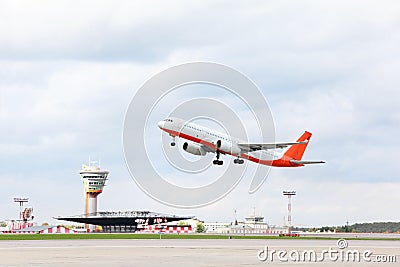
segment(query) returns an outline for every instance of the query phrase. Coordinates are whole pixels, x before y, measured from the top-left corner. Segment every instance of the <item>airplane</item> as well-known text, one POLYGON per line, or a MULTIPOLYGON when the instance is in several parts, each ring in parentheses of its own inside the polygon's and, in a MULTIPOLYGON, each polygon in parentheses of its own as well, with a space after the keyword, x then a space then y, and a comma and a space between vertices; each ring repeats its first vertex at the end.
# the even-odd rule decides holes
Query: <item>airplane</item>
POLYGON ((309 164, 315 164, 326 163, 323 161, 303 161, 302 157, 306 149, 312 134, 306 131, 296 142, 280 143, 247 143, 241 140, 199 125, 179 118, 170 117, 158 122, 158 127, 163 131, 167 132, 172 138, 171 146, 176 146, 175 139, 177 137, 189 140, 183 143, 183 150, 194 155, 204 156, 208 153, 216 153, 216 158, 213 162, 214 165, 223 165, 223 161, 219 159, 221 154, 227 154, 235 157, 234 164, 243 164, 245 159, 259 164, 280 167, 300 167, 309 164), (248 153, 257 151, 288 147, 291 146, 280 158, 264 160, 248 153))

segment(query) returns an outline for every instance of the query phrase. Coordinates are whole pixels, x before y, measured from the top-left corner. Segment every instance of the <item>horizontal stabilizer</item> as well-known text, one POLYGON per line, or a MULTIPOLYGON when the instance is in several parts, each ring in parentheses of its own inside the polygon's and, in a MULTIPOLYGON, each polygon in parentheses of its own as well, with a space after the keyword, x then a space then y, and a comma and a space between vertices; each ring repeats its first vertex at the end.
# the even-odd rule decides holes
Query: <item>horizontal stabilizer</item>
POLYGON ((322 161, 310 161, 294 160, 290 160, 291 163, 298 164, 306 165, 307 164, 322 164, 326 162, 322 161))

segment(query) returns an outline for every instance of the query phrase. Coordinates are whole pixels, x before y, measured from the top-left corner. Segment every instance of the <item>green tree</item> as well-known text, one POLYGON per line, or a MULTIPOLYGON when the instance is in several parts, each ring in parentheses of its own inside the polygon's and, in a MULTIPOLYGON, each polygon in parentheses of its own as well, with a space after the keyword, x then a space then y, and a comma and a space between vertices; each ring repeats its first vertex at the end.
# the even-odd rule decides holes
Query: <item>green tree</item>
POLYGON ((196 224, 196 233, 203 233, 205 230, 203 223, 199 222, 196 224))
POLYGON ((189 226, 189 223, 188 223, 184 221, 179 221, 177 225, 180 226, 189 226))

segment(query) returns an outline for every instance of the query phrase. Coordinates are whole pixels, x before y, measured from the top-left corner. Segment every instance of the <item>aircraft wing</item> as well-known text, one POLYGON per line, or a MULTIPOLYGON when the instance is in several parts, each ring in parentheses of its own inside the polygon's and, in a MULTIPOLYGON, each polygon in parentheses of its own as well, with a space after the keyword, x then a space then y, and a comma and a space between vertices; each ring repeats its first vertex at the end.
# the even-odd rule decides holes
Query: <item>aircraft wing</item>
POLYGON ((261 150, 267 150, 279 148, 284 148, 293 145, 305 144, 309 141, 301 141, 303 142, 299 142, 279 143, 238 143, 239 148, 244 151, 251 152, 261 150))

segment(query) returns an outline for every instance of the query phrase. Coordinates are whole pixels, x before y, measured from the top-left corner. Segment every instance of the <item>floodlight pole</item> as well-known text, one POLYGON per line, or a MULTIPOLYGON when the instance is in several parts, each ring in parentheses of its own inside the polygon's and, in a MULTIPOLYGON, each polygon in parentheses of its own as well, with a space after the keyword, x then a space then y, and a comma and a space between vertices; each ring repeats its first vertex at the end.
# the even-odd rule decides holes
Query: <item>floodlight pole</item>
POLYGON ((283 191, 283 195, 288 197, 288 233, 291 234, 292 221, 291 212, 291 197, 296 195, 296 191, 283 191))
POLYGON ((19 214, 21 222, 22 221, 24 220, 23 213, 23 207, 25 202, 26 204, 29 200, 29 198, 14 197, 14 202, 19 203, 20 210, 19 214))

